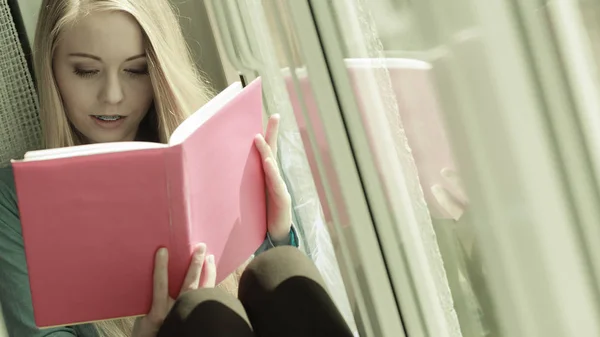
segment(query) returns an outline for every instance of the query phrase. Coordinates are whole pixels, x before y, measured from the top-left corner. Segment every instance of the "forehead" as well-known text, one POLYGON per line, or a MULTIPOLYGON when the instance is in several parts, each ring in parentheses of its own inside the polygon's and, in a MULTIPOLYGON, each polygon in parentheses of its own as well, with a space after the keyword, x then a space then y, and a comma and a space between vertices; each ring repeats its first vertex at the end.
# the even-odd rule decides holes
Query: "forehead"
POLYGON ((60 34, 57 49, 61 53, 83 52, 93 54, 100 57, 105 61, 119 61, 144 52, 144 42, 143 33, 137 21, 129 14, 122 12, 115 11, 113 12, 102 12, 92 13, 79 20, 75 25, 69 26, 60 34))

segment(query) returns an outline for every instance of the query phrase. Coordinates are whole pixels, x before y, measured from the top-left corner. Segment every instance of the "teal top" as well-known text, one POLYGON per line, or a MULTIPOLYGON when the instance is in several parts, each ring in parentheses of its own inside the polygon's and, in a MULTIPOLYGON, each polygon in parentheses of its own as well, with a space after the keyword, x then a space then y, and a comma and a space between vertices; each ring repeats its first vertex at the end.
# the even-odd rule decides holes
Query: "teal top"
MULTIPOLYGON (((22 337, 71 337, 75 336, 84 337, 98 337, 95 328, 91 325, 87 324, 40 330, 36 328, 33 312, 25 254, 13 175, 11 168, 0 168, 0 302, 9 336, 22 337)), ((258 254, 282 243, 273 243, 268 236, 255 254, 258 254)), ((292 226, 289 242, 283 244, 298 246, 298 240, 296 232, 292 226)))

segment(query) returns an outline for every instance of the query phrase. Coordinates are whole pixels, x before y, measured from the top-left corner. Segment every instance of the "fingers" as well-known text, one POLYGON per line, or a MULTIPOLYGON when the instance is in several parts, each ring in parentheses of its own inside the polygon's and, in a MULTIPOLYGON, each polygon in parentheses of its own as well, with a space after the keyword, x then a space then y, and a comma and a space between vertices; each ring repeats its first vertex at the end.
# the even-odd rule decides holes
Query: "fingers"
POLYGON ((165 314, 168 307, 169 294, 168 293, 168 252, 166 248, 160 248, 157 252, 155 256, 153 295, 152 305, 149 316, 154 317, 161 317, 165 314))
POLYGON ((269 158, 275 158, 275 156, 271 148, 264 137, 261 135, 256 135, 255 140, 255 144, 258 150, 261 155, 262 160, 264 161, 269 158))
POLYGON ((435 185, 431 187, 431 191, 439 204, 451 217, 453 219, 456 221, 461 217, 464 211, 464 205, 463 205, 451 196, 449 192, 447 192, 445 188, 440 185, 435 185))
MULTIPOLYGON (((158 330, 171 307, 174 301, 169 297, 168 280, 168 252, 166 248, 160 248, 155 255, 155 263, 153 276, 154 280, 152 305, 149 313, 143 318, 136 321, 135 330, 158 330)), ((198 244, 195 248, 193 256, 181 290, 180 295, 187 291, 197 289, 199 286, 204 287, 214 287, 216 282, 216 267, 213 255, 206 256, 206 245, 202 244, 198 244)))
POLYGON ((270 196, 275 199, 273 201, 279 204, 283 202, 288 202, 290 198, 285 182, 281 175, 276 161, 276 157, 274 156, 270 146, 268 145, 266 141, 261 135, 256 135, 256 145, 260 153, 263 160, 263 166, 265 173, 267 188, 270 196))
POLYGON ((279 122, 279 116, 275 115, 270 118, 265 139, 262 135, 257 135, 255 141, 257 148, 261 154, 266 183, 268 200, 268 220, 269 224, 268 229, 272 238, 277 237, 285 237, 288 235, 291 222, 291 198, 284 180, 277 165, 276 155, 277 147, 276 147, 279 122))
POLYGON ((270 157, 276 158, 278 149, 277 146, 277 141, 278 137, 280 116, 276 114, 269 118, 269 119, 265 135, 264 136, 259 134, 255 138, 256 145, 258 149, 261 154, 263 161, 270 157))
POLYGON ((288 205, 280 205, 283 203, 287 203, 290 198, 285 182, 279 172, 279 170, 275 161, 273 158, 267 158, 264 163, 264 168, 266 179, 267 188, 271 197, 272 197, 274 202, 278 204, 278 206, 286 206, 288 205))
POLYGON ((279 200, 287 200, 289 197, 286 185, 279 171, 276 159, 266 141, 260 134, 256 138, 256 145, 260 153, 263 160, 263 166, 265 173, 267 187, 271 196, 279 200))
POLYGON ((206 256, 206 245, 201 243, 196 246, 186 275, 180 291, 180 295, 188 291, 197 289, 198 288, 203 267, 206 256))
POLYGON ((279 130, 280 120, 280 114, 275 114, 270 117, 268 122, 266 131, 265 136, 266 143, 267 143, 271 150, 272 154, 277 155, 277 143, 279 130))
POLYGON ((217 273, 216 269, 216 265, 214 255, 210 255, 206 257, 202 274, 202 281, 199 287, 206 288, 210 288, 215 287, 217 273))
POLYGON ((457 199, 462 203, 466 205, 468 202, 468 198, 466 194, 461 180, 458 174, 455 170, 449 168, 445 168, 440 171, 442 176, 449 182, 452 187, 453 196, 457 199))

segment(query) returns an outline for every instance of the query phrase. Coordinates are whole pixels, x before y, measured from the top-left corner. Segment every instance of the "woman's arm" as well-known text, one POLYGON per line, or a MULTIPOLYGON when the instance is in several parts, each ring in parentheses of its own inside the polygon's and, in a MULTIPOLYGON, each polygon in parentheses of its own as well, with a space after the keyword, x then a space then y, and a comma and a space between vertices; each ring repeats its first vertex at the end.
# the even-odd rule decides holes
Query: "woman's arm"
POLYGON ((61 328, 40 330, 36 328, 34 320, 23 242, 14 186, 12 179, 12 173, 7 169, 0 169, 0 303, 9 336, 18 336, 39 337, 43 336, 60 337, 72 337, 78 335, 73 328, 61 328))

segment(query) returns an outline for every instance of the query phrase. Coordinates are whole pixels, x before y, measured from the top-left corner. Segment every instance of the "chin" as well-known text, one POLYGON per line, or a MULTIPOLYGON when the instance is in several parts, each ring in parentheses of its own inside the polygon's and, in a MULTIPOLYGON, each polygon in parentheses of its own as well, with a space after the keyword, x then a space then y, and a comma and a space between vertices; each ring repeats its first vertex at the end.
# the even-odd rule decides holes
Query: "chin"
POLYGON ((122 135, 94 135, 91 137, 87 137, 90 141, 90 143, 104 143, 117 142, 128 141, 127 137, 126 137, 122 135))

